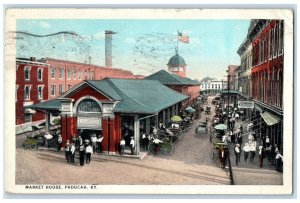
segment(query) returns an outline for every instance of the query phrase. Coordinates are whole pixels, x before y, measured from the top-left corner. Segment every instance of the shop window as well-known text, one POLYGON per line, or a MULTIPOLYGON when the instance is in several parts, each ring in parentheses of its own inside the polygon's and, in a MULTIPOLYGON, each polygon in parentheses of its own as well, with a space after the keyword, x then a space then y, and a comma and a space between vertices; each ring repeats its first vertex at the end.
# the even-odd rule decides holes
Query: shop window
POLYGON ((95 101, 91 99, 85 99, 83 100, 79 103, 77 108, 77 112, 81 113, 88 112, 97 112, 97 113, 101 112, 101 109, 99 104, 95 101))
POLYGON ((26 81, 29 81, 30 79, 30 73, 31 67, 29 66, 25 66, 24 71, 24 76, 26 81))

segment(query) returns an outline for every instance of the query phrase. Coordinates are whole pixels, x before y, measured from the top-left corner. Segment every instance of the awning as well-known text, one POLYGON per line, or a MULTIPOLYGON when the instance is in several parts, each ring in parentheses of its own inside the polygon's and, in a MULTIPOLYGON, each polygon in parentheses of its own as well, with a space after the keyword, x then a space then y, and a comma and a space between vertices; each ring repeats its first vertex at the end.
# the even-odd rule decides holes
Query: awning
POLYGON ((49 100, 42 102, 30 105, 29 105, 23 108, 30 109, 47 110, 55 110, 59 111, 61 107, 61 102, 56 99, 51 99, 53 100, 49 100))
POLYGON ((280 122, 281 120, 278 116, 274 116, 276 115, 270 113, 266 111, 267 112, 261 113, 260 114, 261 116, 264 120, 268 126, 271 126, 280 122))

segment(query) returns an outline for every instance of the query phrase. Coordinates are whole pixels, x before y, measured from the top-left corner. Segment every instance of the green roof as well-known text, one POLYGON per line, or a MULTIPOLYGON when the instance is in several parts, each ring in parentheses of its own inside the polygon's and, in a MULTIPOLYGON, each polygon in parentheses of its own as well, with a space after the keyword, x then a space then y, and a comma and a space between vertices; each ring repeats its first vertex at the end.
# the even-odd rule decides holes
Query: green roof
MULTIPOLYGON (((150 80, 119 79, 110 79, 108 78, 103 80, 88 80, 83 82, 92 87, 96 90, 103 93, 114 101, 118 101, 113 110, 114 112, 129 113, 133 113, 152 114, 160 112, 160 111, 180 102, 188 98, 187 96, 177 92, 169 88, 162 84, 158 81, 150 80)), ((59 110, 61 106, 60 101, 56 99, 51 100, 32 105, 27 107, 33 109, 55 110, 59 110)), ((71 95, 73 91, 80 87, 79 86, 71 91, 64 95, 59 98, 63 98, 71 95)))
POLYGON ((46 110, 59 110, 61 107, 61 102, 56 99, 52 99, 50 100, 34 104, 24 107, 25 108, 35 109, 46 110))
POLYGON ((184 78, 179 76, 175 74, 170 73, 164 70, 161 70, 157 72, 144 78, 144 79, 149 80, 157 80, 163 84, 166 85, 190 85, 192 86, 199 85, 201 84, 189 78, 184 78))
POLYGON ((177 53, 175 55, 170 58, 168 64, 166 64, 170 67, 173 67, 186 66, 186 64, 184 58, 182 57, 177 53))
MULTIPOLYGON (((86 81, 90 84, 92 84, 102 92, 107 91, 108 89, 112 90, 113 94, 118 94, 114 97, 120 99, 120 102, 117 103, 113 110, 114 112, 131 113, 143 113, 147 114, 156 113, 177 103, 180 102, 188 97, 173 90, 161 84, 160 82, 151 80, 145 80, 123 79, 105 79, 98 81, 86 81), (102 88, 101 84, 105 82, 111 87, 106 87, 102 88)), ((109 92, 105 92, 109 95, 113 95, 109 92)))

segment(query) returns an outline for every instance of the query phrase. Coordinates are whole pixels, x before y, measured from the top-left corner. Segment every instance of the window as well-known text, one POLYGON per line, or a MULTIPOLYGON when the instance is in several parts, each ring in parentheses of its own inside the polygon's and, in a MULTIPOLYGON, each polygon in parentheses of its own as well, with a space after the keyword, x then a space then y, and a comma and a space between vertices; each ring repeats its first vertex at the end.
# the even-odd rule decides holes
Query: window
POLYGON ((220 84, 218 84, 218 89, 220 89, 220 84))
POLYGON ((24 89, 24 99, 26 100, 30 100, 30 94, 31 86, 26 85, 24 89))
POLYGON ((274 29, 275 29, 275 34, 274 41, 275 43, 274 48, 274 52, 273 56, 277 57, 275 56, 277 56, 278 46, 278 25, 276 25, 274 29))
POLYGON ((54 96, 56 95, 56 86, 55 85, 51 85, 51 95, 54 96))
POLYGON ((214 89, 214 84, 212 84, 212 89, 214 89))
POLYGON ((43 91, 44 87, 39 85, 38 88, 38 99, 41 100, 43 99, 43 91))
POLYGON ((179 71, 183 71, 183 67, 179 67, 179 71))
POLYGON ((82 77, 82 73, 79 69, 78 74, 78 78, 80 81, 82 77))
POLYGON ((63 92, 63 87, 61 83, 59 86, 59 94, 60 96, 63 92))
POLYGON ((76 79, 77 77, 77 69, 74 69, 73 72, 73 79, 76 79))
POLYGON ((28 113, 25 113, 25 123, 29 123, 32 122, 32 114, 28 113))
POLYGON ((19 85, 16 85, 15 95, 15 99, 17 102, 18 98, 18 91, 19 85))
POLYGON ((85 79, 88 79, 88 73, 89 72, 85 71, 85 79))
POLYGON ((30 73, 31 67, 29 66, 25 66, 24 71, 25 80, 28 80, 26 81, 30 80, 30 73))
POLYGON ((68 79, 71 79, 71 71, 70 67, 67 71, 68 75, 68 79))
POLYGON ((270 50, 269 54, 270 52, 269 59, 272 59, 273 53, 273 40, 274 42, 273 33, 273 29, 271 29, 270 36, 270 50))
POLYGON ((38 80, 41 81, 42 81, 42 77, 43 73, 42 75, 43 71, 42 68, 38 68, 37 75, 38 80))
POLYGON ((284 21, 282 20, 278 23, 280 23, 279 26, 279 53, 282 54, 283 52, 284 46, 283 48, 284 40, 284 21))
POLYGON ((59 78, 62 79, 63 77, 63 68, 61 66, 59 69, 59 78))
POLYGON ((51 70, 51 78, 54 79, 55 77, 55 67, 52 67, 51 70))

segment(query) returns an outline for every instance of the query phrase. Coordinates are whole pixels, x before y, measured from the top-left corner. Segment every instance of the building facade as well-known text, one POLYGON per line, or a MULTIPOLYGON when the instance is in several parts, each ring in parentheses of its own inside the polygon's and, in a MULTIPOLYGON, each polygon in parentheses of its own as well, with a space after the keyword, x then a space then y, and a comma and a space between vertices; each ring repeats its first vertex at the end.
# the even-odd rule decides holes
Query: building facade
POLYGON ((47 100, 56 98, 77 84, 85 80, 100 80, 107 77, 114 78, 123 78, 140 79, 144 76, 135 76, 131 71, 115 68, 102 67, 97 65, 57 59, 49 58, 40 59, 38 60, 33 57, 29 59, 21 58, 16 59, 17 68, 16 66, 16 134, 32 129, 32 125, 37 126, 45 120, 45 115, 39 112, 27 110, 25 111, 24 107, 30 105, 47 100))
POLYGON ((282 152, 283 130, 283 78, 284 46, 283 42, 284 30, 284 22, 281 20, 251 20, 246 40, 244 42, 240 47, 238 51, 241 57, 241 67, 243 67, 240 73, 241 78, 239 87, 241 87, 241 93, 247 96, 256 104, 252 114, 252 121, 254 125, 254 128, 262 139, 267 136, 269 136, 273 145, 277 144, 282 152), (250 74, 251 80, 246 80, 246 84, 243 84, 245 81, 243 76, 249 76, 250 74))
MULTIPOLYGON (((48 100, 48 69, 49 65, 45 63, 37 62, 34 57, 29 60, 17 59, 16 62, 16 81, 15 98, 15 102, 16 114, 15 112, 16 120, 16 126, 25 123, 30 123, 35 121, 44 119, 45 117, 43 113, 37 112, 33 110, 25 110, 24 107, 47 100, 48 100)), ((26 128, 29 126, 23 126, 23 130, 32 130, 26 128)))
POLYGON ((218 80, 204 80, 206 81, 202 81, 200 85, 201 93, 209 95, 221 94, 223 89, 227 89, 227 82, 226 80, 222 81, 218 80))

